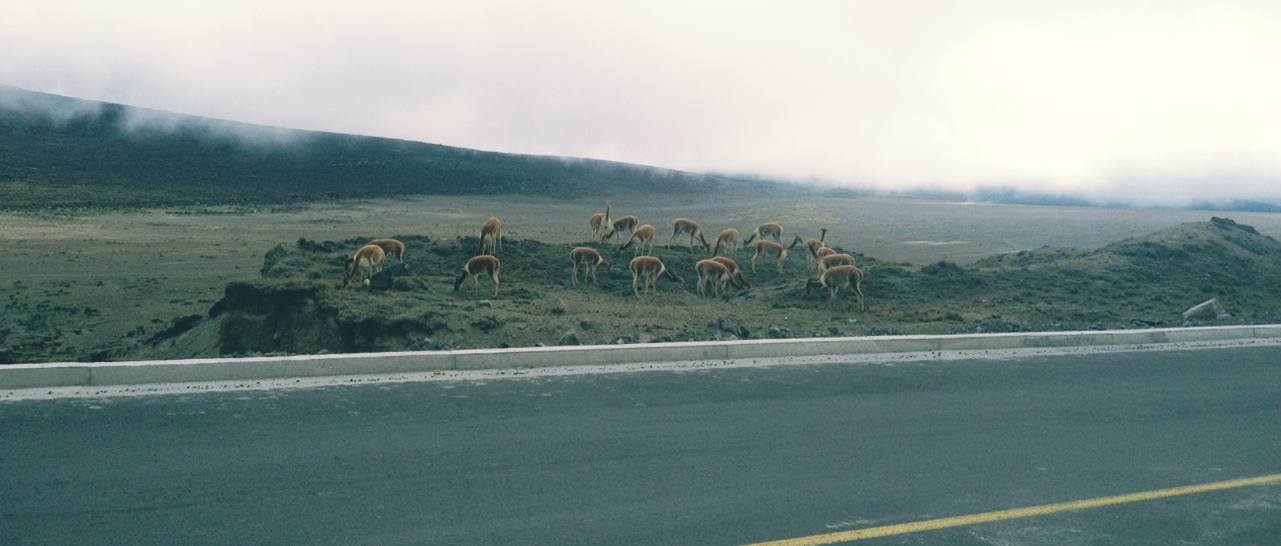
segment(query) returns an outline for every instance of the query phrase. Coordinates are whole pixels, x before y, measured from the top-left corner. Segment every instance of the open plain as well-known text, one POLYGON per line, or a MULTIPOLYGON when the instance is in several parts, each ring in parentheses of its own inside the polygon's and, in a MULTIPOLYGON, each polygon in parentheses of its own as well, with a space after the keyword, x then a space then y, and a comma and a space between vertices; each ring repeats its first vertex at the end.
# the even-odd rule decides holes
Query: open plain
MULTIPOLYGON (((982 274, 997 267, 1028 271, 1052 258, 1077 259, 1111 244, 1211 218, 1211 212, 978 204, 881 197, 840 197, 798 192, 796 196, 616 195, 576 198, 513 196, 420 196, 271 207, 191 207, 122 211, 28 211, 0 214, 0 363, 217 356, 236 344, 209 315, 230 284, 261 282, 265 255, 279 245, 294 250, 300 240, 324 243, 317 267, 296 278, 273 282, 323 288, 324 301, 382 316, 427 308, 439 311, 432 328, 408 328, 391 338, 341 345, 335 349, 461 348, 558 344, 570 331, 579 343, 914 333, 963 332, 977 324, 1009 328, 1178 324, 1180 311, 1215 296, 1237 316, 1276 314, 1281 296, 1267 271, 1241 281, 1264 296, 1236 297, 1203 283, 1135 300, 1146 277, 1155 285, 1164 280, 1151 270, 1125 272, 1109 264, 1096 271, 1075 263, 1048 279, 1063 288, 1075 276, 1091 281, 1060 294, 982 274), (859 312, 852 297, 827 307, 825 294, 803 290, 808 273, 800 246, 789 256, 784 276, 767 260, 757 273, 746 272, 754 288, 721 298, 700 299, 694 291, 693 261, 708 253, 668 244, 672 220, 683 217, 699 221, 708 239, 729 226, 748 234, 759 223, 776 220, 785 226, 784 239, 816 237, 826 227, 828 244, 857 254, 866 273, 867 312, 859 312), (613 218, 632 213, 657 228, 657 252, 688 285, 660 284, 657 295, 635 300, 626 267, 631 251, 617 251, 618 242, 594 243, 615 266, 602 271, 601 286, 568 284, 568 248, 592 240, 587 217, 603 209, 605 198, 614 201, 613 218), (339 290, 343 260, 366 238, 397 237, 411 242, 405 256, 418 283, 402 291, 339 290), (452 290, 452 281, 473 246, 479 224, 492 215, 504 219, 503 237, 516 245, 504 263, 503 292, 495 299, 452 290), (923 287, 938 288, 941 300, 926 301, 923 287), (997 256, 1030 257, 1002 264, 997 256), (1019 297, 1001 302, 1002 289, 1019 297)), ((1281 214, 1230 213, 1236 223, 1255 227, 1265 242, 1281 234, 1281 214)), ((1182 268, 1178 245, 1174 256, 1156 256, 1165 267, 1182 268)), ((750 251, 739 250, 739 262, 747 268, 750 251)), ((277 352, 309 352, 308 348, 280 347, 277 352)), ((270 348, 252 347, 243 351, 271 352, 270 348)))

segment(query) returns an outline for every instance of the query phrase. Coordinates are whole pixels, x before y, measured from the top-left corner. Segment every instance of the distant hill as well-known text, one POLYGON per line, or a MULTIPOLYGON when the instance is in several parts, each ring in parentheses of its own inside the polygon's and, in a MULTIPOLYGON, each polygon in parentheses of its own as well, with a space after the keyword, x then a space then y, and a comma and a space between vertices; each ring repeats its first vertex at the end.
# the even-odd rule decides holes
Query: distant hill
POLYGON ((895 196, 947 201, 989 203, 995 204, 1119 208, 1166 208, 1228 212, 1253 212, 1276 213, 1281 212, 1281 205, 1262 201, 1238 199, 1215 201, 1196 201, 1180 206, 1159 206, 1138 204, 1126 201, 1104 202, 1095 201, 1080 195, 1039 193, 1026 191, 1005 187, 982 187, 969 191, 926 190, 889 193, 895 196))
POLYGON ((1216 202, 1200 201, 1192 203, 1188 208, 1194 210, 1223 211, 1246 212, 1257 212, 1276 213, 1281 212, 1281 205, 1265 202, 1250 200, 1235 199, 1224 202, 1216 202))
POLYGON ((0 208, 103 207, 280 203, 417 194, 452 194, 605 195, 620 191, 712 192, 738 188, 766 189, 771 183, 604 161, 497 153, 393 139, 272 128, 53 95, 0 86, 0 208))

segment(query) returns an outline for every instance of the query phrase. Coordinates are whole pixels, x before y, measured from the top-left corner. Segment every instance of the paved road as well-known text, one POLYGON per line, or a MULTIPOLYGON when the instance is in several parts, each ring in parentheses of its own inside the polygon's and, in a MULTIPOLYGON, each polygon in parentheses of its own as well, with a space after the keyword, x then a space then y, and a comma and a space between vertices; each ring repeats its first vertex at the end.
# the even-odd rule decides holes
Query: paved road
MULTIPOLYGON (((1248 477, 1281 473, 1281 348, 1275 347, 880 364, 826 365, 373 385, 332 388, 0 403, 0 542, 10 544, 741 544, 1248 477)), ((1281 534, 1281 485, 1274 484, 875 539, 871 544, 1275 544, 1281 534)))

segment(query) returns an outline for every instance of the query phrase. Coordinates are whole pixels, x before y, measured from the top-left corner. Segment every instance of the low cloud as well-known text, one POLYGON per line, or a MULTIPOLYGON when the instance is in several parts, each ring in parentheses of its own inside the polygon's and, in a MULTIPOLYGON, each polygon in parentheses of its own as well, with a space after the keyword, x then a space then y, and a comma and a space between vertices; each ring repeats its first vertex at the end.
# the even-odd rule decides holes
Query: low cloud
MULTIPOLYGON (((1281 77, 1271 67, 1281 52, 1281 8, 1261 0, 1227 4, 1185 1, 1083 2, 1062 5, 994 0, 892 4, 813 1, 787 4, 657 2, 635 7, 572 1, 529 3, 487 0, 451 5, 409 5, 378 0, 347 7, 235 1, 204 5, 137 0, 90 8, 68 0, 13 0, 0 9, 0 84, 261 125, 390 137, 505 152, 599 158, 692 171, 757 173, 769 177, 880 189, 1014 187, 1025 191, 1085 196, 1095 201, 1165 204, 1211 199, 1274 199, 1281 175, 1281 77)), ((129 118, 134 128, 167 128, 164 115, 129 118)), ((257 138, 278 142, 290 133, 254 128, 257 138)))

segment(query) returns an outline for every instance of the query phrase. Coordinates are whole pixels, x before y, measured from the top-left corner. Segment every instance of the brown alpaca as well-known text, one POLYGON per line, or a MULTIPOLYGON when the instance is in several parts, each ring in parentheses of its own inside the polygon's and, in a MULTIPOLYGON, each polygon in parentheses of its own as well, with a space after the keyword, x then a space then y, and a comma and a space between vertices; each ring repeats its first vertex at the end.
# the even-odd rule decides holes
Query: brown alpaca
POLYGON ((719 261, 711 259, 699 260, 695 265, 695 270, 698 275, 697 287, 697 291, 701 298, 705 293, 705 286, 710 283, 713 288, 713 295, 719 297, 724 286, 732 281, 732 276, 729 268, 723 263, 719 261))
POLYGON ((742 268, 738 265, 736 261, 730 258, 721 256, 715 256, 709 259, 719 262, 728 268, 731 276, 731 281, 737 283, 737 288, 751 288, 751 284, 742 277, 742 268))
POLYGON ((612 205, 612 201, 606 200, 607 206, 605 212, 597 212, 590 216, 589 221, 592 231, 593 236, 597 236, 611 225, 612 221, 610 217, 610 212, 612 205))
POLYGON ((652 254, 653 250, 653 241, 656 230, 651 224, 645 224, 635 229, 628 242, 620 247, 620 251, 635 245, 634 255, 645 254, 652 254))
POLYGON ((833 306, 838 291, 842 288, 850 288, 856 293, 860 310, 865 310, 864 296, 861 290, 861 283, 864 277, 863 272, 853 265, 838 265, 825 270, 818 280, 810 279, 807 283, 807 288, 822 286, 829 290, 829 307, 833 306))
POLYGON ((471 277, 474 294, 478 291, 479 275, 486 274, 490 276, 494 284, 494 289, 493 296, 497 297, 499 290, 499 280, 498 275, 500 264, 499 260, 495 256, 489 255, 478 255, 468 260, 463 269, 463 273, 457 277, 454 286, 454 290, 457 291, 464 281, 471 277))
POLYGON ((628 215, 619 218, 613 222, 610 228, 601 238, 602 242, 611 238, 616 234, 625 230, 632 234, 639 223, 638 217, 632 215, 628 215))
POLYGON ((686 284, 684 279, 668 271, 660 259, 650 256, 639 256, 630 261, 629 268, 633 277, 632 283, 634 294, 639 298, 638 284, 643 280, 647 293, 656 289, 657 279, 661 276, 682 285, 686 284))
POLYGON ((489 254, 495 254, 501 250, 501 235, 502 223, 497 217, 492 217, 482 224, 480 232, 480 245, 476 255, 480 255, 489 254))
POLYGON ((819 258, 819 264, 822 271, 840 265, 848 265, 853 266, 857 265, 853 256, 849 254, 843 254, 833 253, 819 258))
POLYGON ((388 257, 394 256, 398 262, 403 262, 403 257, 405 246, 403 242, 395 239, 374 239, 367 244, 379 246, 388 257))
POLYGON ((751 259, 752 269, 755 273, 757 259, 762 255, 775 255, 777 258, 779 274, 783 274, 783 265, 789 250, 802 242, 801 238, 797 236, 790 246, 784 246, 779 243, 764 239, 756 241, 753 245, 755 251, 751 259))
POLYGON ((674 244, 677 237, 683 234, 688 234, 690 243, 688 244, 693 245, 696 237, 706 251, 710 246, 705 239, 701 228, 697 222, 683 218, 673 220, 673 233, 669 241, 669 245, 674 244))
POLYGON ((738 246, 741 239, 739 231, 733 228, 723 230, 718 236, 713 252, 713 256, 720 255, 722 248, 726 249, 733 252, 737 256, 738 246))
POLYGON ((577 284, 577 272, 580 265, 584 265, 584 281, 585 283, 589 273, 593 283, 599 284, 597 278, 597 267, 610 267, 611 263, 603 258, 598 251, 593 248, 587 247, 577 247, 571 251, 570 256, 573 263, 573 268, 571 272, 571 284, 577 284))
POLYGON ((825 236, 828 230, 827 228, 821 228, 821 236, 817 239, 810 238, 805 241, 807 248, 807 269, 813 269, 818 265, 819 251, 824 248, 827 248, 825 244, 825 236))
POLYGON ((344 277, 342 286, 346 287, 352 279, 359 277, 362 282, 368 281, 364 274, 366 271, 371 279, 376 269, 381 269, 381 265, 385 258, 385 253, 379 246, 370 244, 362 247, 356 252, 351 261, 351 266, 348 274, 344 277))
POLYGON ((748 245, 755 239, 763 239, 768 236, 774 238, 775 242, 781 243, 783 229, 781 225, 775 222, 769 222, 758 225, 751 235, 743 242, 748 245))

